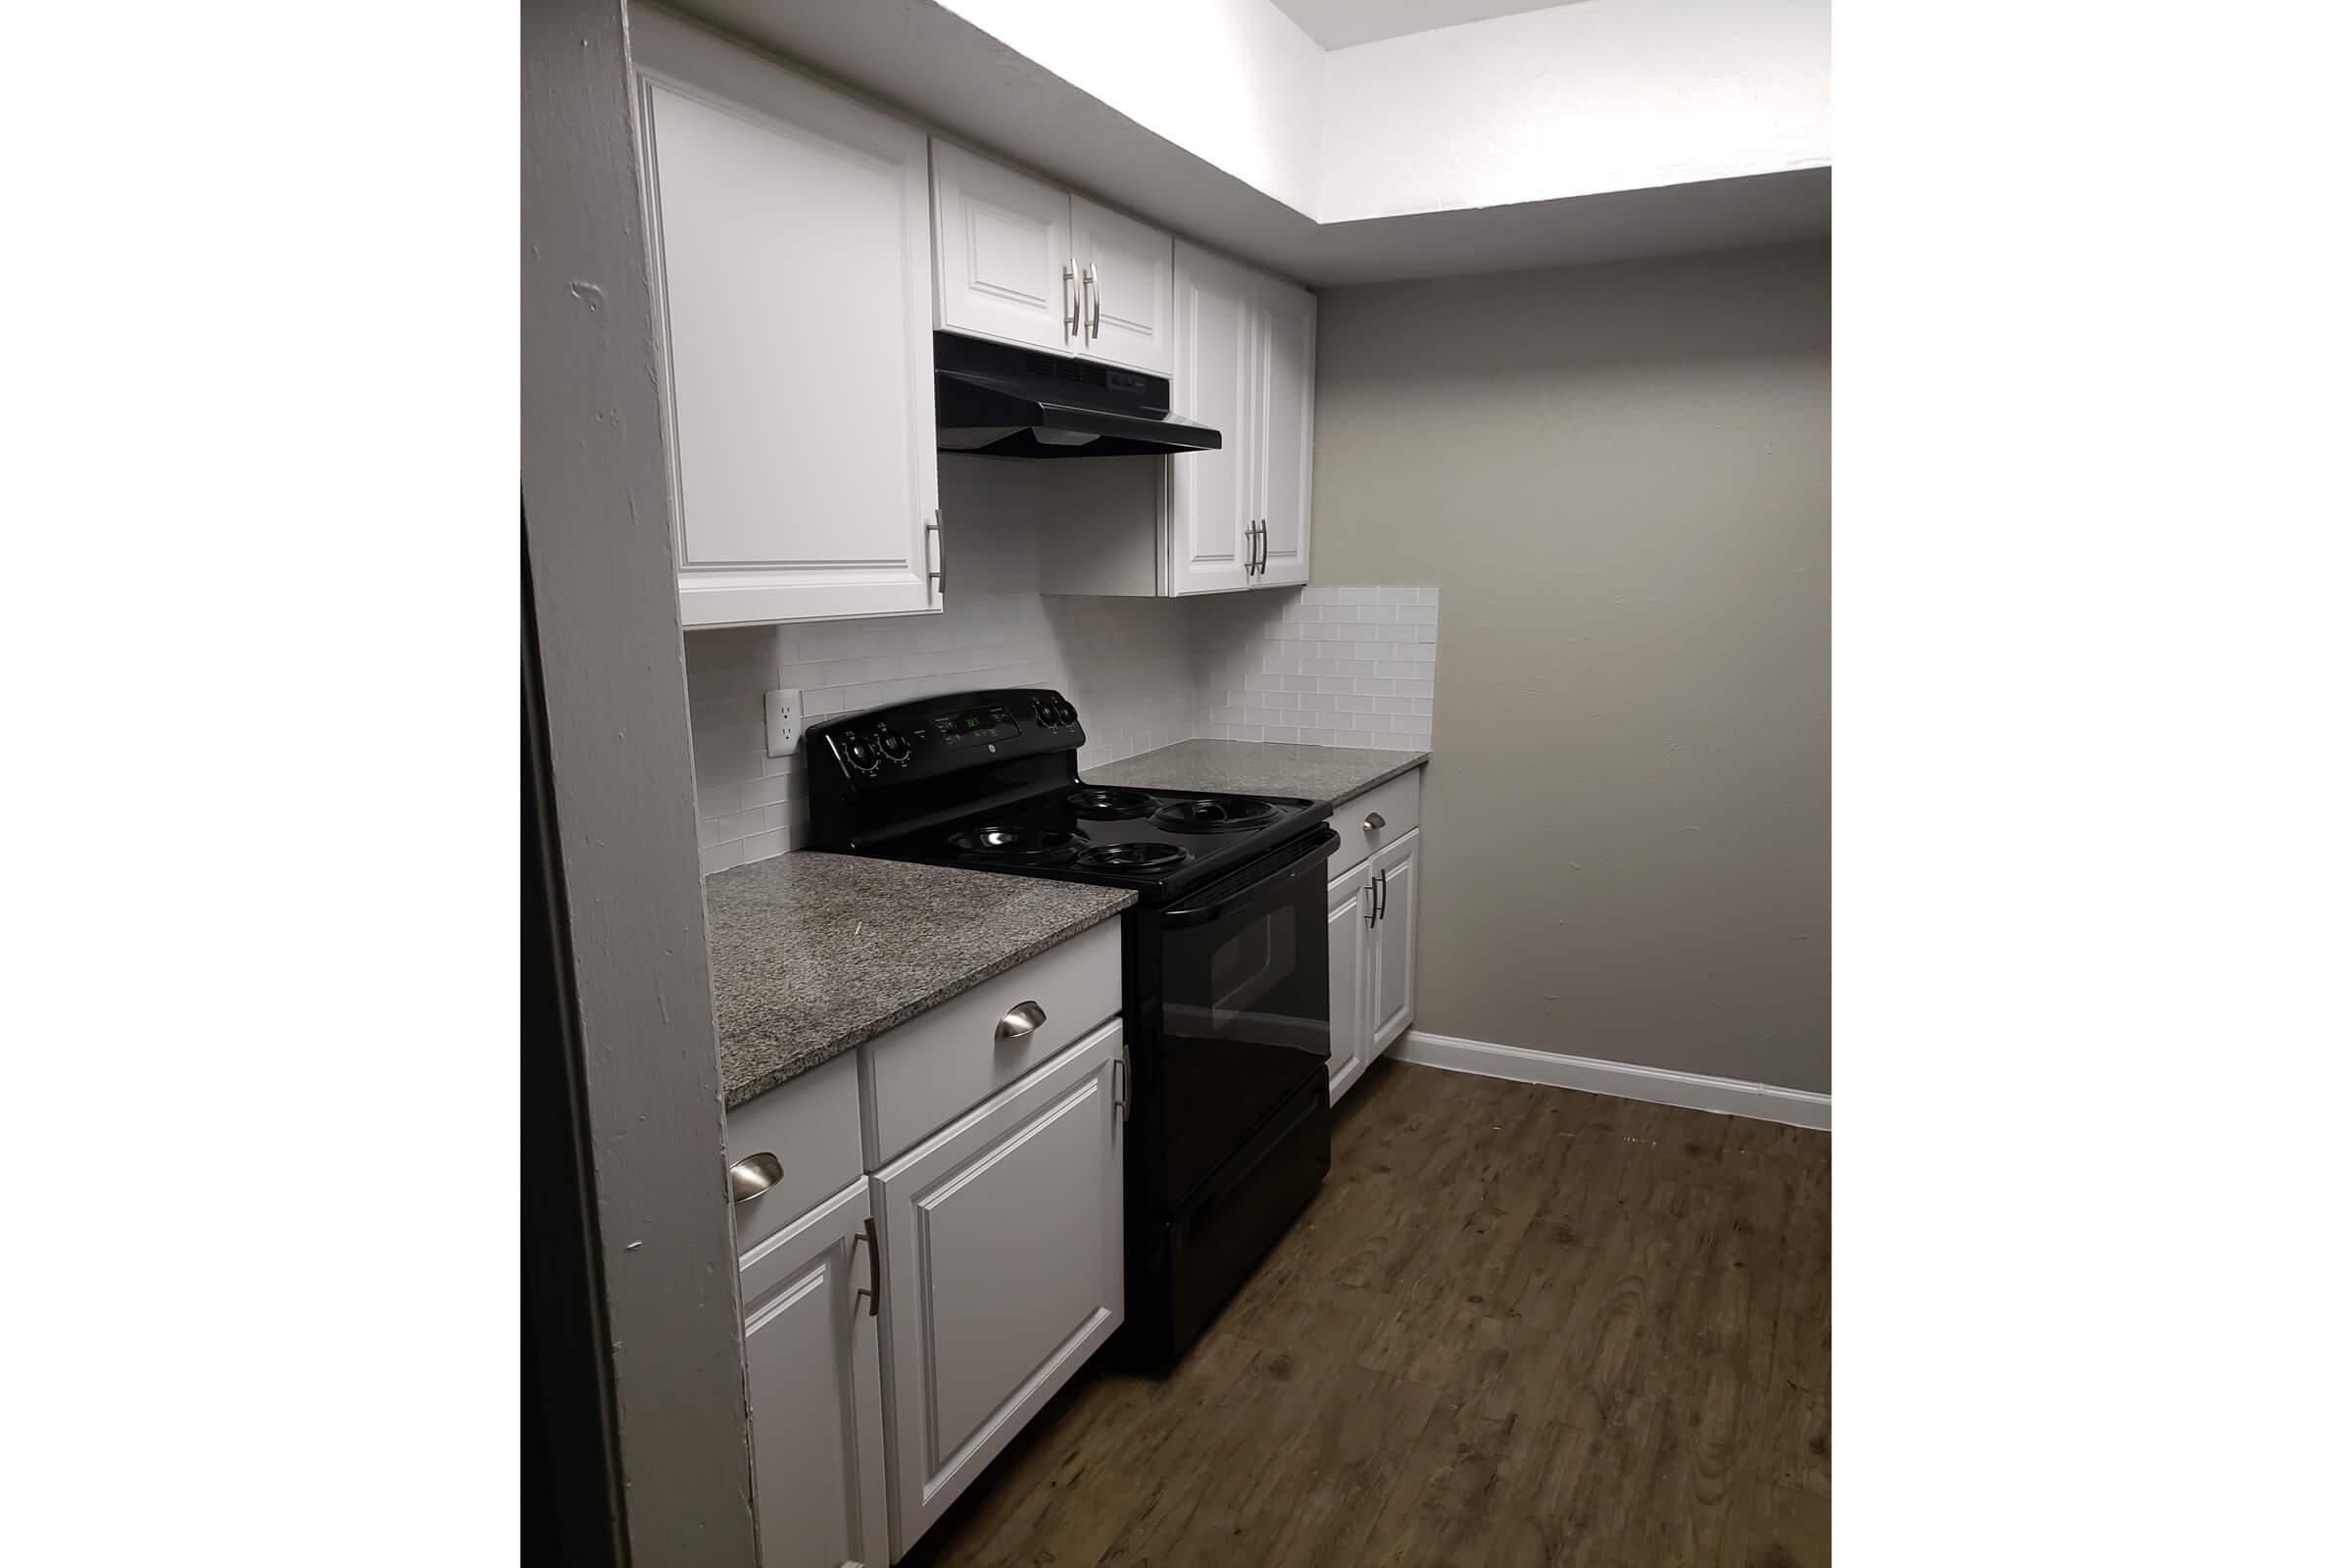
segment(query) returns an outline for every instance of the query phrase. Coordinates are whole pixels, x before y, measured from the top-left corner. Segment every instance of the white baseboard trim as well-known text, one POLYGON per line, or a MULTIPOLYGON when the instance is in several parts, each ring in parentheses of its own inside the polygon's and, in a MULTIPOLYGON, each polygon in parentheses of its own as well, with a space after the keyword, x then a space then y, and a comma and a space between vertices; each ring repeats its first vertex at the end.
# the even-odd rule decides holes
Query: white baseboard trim
POLYGON ((1761 1084, 1544 1052, 1408 1029, 1388 1053, 1400 1060, 1478 1075, 1574 1089, 1603 1095, 1742 1116, 1827 1131, 1831 1129, 1831 1096, 1761 1084))

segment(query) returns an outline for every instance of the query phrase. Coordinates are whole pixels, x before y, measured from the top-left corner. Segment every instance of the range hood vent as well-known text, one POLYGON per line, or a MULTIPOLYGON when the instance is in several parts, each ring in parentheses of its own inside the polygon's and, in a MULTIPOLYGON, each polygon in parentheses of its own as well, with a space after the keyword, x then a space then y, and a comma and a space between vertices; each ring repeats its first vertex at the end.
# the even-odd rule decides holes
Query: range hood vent
POLYGON ((939 451, 1023 459, 1167 455, 1222 448, 1221 432, 1168 413, 1170 384, 1166 378, 942 331, 934 336, 935 387, 939 451))

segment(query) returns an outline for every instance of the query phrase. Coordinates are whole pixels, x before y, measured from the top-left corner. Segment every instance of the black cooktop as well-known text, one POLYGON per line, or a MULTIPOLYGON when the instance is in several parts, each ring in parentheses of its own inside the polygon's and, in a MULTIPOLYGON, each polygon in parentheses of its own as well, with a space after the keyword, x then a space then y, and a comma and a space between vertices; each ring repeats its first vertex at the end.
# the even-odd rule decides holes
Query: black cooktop
POLYGON ((1057 785, 934 828, 915 830, 864 846, 898 858, 1135 887, 1154 901, 1214 879, 1315 825, 1329 812, 1322 803, 1303 799, 1229 796, 1078 785, 1057 785))
POLYGON ((1001 689, 952 694, 819 721, 807 731, 812 840, 816 847, 922 862, 1015 872, 1133 888, 1153 906, 1213 882, 1312 830, 1330 815, 1330 804, 1306 799, 1207 794, 1088 785, 1077 773, 1074 757, 1087 738, 1076 708, 1057 692, 1042 689, 1001 689))

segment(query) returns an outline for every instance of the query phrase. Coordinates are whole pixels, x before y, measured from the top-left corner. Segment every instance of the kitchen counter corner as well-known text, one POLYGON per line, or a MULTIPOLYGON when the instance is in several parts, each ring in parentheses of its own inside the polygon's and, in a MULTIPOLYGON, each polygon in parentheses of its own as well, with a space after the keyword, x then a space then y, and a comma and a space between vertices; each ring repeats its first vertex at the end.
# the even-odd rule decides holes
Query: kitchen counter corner
POLYGON ((715 872, 704 880, 721 1081, 730 1109, 1116 914, 1137 902, 1130 890, 801 851, 715 872))

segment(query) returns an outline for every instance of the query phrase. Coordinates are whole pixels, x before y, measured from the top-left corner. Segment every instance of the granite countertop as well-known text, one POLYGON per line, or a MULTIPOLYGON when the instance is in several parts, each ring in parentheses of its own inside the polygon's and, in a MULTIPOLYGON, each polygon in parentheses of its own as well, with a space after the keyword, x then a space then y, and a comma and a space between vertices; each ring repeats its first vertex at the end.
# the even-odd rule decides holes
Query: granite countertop
POLYGON ((704 880, 724 1104, 730 1109, 1123 910, 1137 901, 1133 892, 1084 884, 802 851, 718 871, 704 880))
POLYGON ((1086 771, 1087 783, 1235 794, 1302 797, 1343 803, 1428 761, 1429 752, 1403 752, 1229 740, 1190 740, 1086 771))

